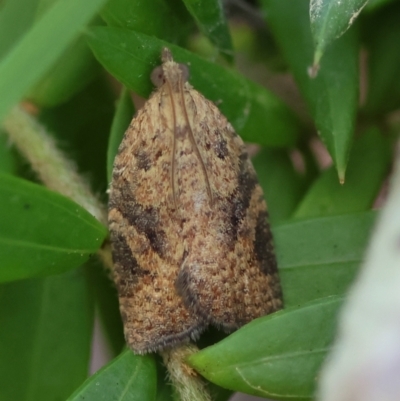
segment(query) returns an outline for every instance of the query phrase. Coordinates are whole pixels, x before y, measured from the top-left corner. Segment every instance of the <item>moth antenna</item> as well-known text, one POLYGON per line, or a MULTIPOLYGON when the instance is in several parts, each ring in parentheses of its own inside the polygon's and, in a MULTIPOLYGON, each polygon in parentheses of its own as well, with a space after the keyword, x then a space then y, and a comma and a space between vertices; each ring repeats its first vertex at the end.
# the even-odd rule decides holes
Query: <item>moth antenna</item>
POLYGON ((210 202, 210 207, 214 206, 213 205, 213 198, 210 184, 208 175, 206 167, 200 152, 197 145, 189 119, 186 108, 184 98, 183 83, 181 79, 179 82, 179 90, 180 94, 186 121, 189 128, 189 135, 196 154, 200 161, 201 166, 205 179, 206 183, 206 187, 210 202))
MULTIPOLYGON (((173 144, 171 164, 171 172, 170 174, 171 186, 173 201, 175 209, 177 210, 177 200, 175 188, 175 180, 176 160, 175 156, 176 146, 176 110, 174 102, 173 93, 171 86, 169 81, 167 81, 167 87, 169 92, 169 96, 171 100, 171 105, 173 112, 173 144)), ((164 50, 170 50, 165 48, 164 50)))

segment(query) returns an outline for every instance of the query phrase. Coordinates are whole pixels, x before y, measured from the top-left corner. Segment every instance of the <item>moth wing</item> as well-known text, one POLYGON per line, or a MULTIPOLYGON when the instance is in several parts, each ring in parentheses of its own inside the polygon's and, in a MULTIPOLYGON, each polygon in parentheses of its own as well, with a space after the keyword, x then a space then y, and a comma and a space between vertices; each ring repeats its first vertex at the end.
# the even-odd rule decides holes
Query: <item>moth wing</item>
POLYGON ((272 235, 267 221, 268 213, 261 188, 243 142, 214 104, 205 99, 198 92, 192 91, 191 95, 196 106, 194 111, 187 99, 187 108, 191 114, 193 135, 204 163, 212 193, 211 212, 206 210, 202 218, 196 221, 196 234, 188 247, 188 252, 178 277, 177 284, 178 291, 183 297, 188 308, 204 319, 229 331, 242 325, 253 319, 281 308, 281 291, 272 241, 272 235))
POLYGON ((171 155, 173 144, 173 131, 171 119, 165 109, 169 104, 162 91, 157 91, 146 103, 133 120, 124 137, 115 160, 109 202, 109 222, 114 263, 114 274, 119 297, 121 314, 123 319, 126 341, 135 352, 140 353, 155 351, 198 336, 199 332, 204 329, 205 324, 202 318, 191 313, 176 292, 175 284, 184 253, 183 244, 179 237, 177 228, 169 207, 171 155))

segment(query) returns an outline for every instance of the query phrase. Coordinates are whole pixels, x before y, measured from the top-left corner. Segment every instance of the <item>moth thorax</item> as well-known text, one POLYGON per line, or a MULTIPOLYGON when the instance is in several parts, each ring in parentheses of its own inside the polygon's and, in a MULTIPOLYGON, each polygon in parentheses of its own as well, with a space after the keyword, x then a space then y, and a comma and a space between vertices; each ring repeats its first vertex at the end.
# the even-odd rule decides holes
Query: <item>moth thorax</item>
POLYGON ((169 82, 173 88, 178 88, 180 82, 186 82, 189 77, 189 71, 188 67, 184 64, 179 64, 172 61, 168 61, 161 66, 156 67, 152 72, 151 77, 152 82, 156 87, 160 87, 167 82, 169 82))

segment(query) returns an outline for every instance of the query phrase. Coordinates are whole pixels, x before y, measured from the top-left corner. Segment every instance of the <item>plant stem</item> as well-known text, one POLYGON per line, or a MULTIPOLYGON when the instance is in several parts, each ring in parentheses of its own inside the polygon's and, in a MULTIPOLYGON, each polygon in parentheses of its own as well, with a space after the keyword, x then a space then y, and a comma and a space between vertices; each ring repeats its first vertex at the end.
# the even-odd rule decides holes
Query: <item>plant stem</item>
POLYGON ((204 382, 195 370, 185 363, 185 359, 190 355, 198 351, 198 348, 192 344, 184 344, 177 347, 161 351, 160 353, 166 366, 174 388, 178 393, 180 401, 210 401, 212 400, 204 382))

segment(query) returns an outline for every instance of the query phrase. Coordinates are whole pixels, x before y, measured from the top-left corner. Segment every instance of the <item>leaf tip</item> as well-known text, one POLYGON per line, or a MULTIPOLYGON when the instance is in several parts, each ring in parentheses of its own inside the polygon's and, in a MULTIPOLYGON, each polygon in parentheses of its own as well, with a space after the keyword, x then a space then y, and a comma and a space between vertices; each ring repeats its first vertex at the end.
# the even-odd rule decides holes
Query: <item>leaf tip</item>
POLYGON ((317 77, 319 69, 320 69, 320 64, 314 60, 313 64, 312 65, 308 67, 307 71, 308 75, 311 79, 315 79, 317 77))
POLYGON ((345 182, 345 168, 341 169, 338 169, 338 174, 339 182, 342 186, 345 182))

